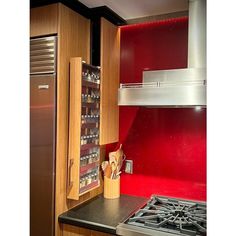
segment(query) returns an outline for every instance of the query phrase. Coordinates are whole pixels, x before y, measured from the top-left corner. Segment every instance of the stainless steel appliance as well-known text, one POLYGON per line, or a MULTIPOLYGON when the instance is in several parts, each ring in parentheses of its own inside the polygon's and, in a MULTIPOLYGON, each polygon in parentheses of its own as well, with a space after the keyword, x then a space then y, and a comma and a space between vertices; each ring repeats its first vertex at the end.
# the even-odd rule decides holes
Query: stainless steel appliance
POLYGON ((136 106, 159 107, 193 107, 197 106, 206 107, 206 0, 189 0, 189 11, 188 44, 188 68, 178 69, 147 71, 143 71, 143 79, 142 83, 136 83, 120 84, 120 87, 118 91, 118 106, 136 106))
POLYGON ((181 235, 185 236, 189 235, 196 236, 206 235, 207 222, 206 221, 206 203, 202 202, 198 202, 185 200, 181 199, 170 198, 153 195, 146 205, 142 208, 137 211, 123 223, 119 224, 116 232, 118 235, 131 236, 143 236, 147 235, 158 236, 168 236, 181 235))
POLYGON ((55 168, 55 140, 56 118, 56 37, 54 36, 34 39, 30 39, 30 236, 54 236, 54 208, 55 168))

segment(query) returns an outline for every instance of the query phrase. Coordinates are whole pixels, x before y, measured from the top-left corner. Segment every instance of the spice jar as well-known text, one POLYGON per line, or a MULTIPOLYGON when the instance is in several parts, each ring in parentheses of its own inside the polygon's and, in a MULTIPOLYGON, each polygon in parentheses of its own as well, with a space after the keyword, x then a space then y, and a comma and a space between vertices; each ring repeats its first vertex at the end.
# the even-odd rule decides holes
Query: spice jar
POLYGON ((81 138, 81 145, 84 145, 84 139, 82 135, 81 138))
POLYGON ((92 182, 92 178, 91 175, 92 174, 88 175, 87 180, 86 184, 87 182, 87 185, 91 183, 92 182))
POLYGON ((85 187, 86 183, 86 179, 83 177, 82 179, 81 177, 80 184, 80 188, 81 188, 85 187))

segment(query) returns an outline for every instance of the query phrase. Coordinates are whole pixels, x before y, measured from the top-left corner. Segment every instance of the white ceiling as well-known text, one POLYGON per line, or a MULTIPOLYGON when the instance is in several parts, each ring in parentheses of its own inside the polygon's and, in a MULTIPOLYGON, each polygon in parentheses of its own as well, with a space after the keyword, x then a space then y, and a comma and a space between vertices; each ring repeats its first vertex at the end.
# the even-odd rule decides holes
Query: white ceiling
POLYGON ((143 17, 150 16, 165 14, 175 12, 184 11, 188 10, 188 0, 78 0, 82 3, 90 8, 95 7, 102 6, 106 6, 113 10, 115 12, 120 16, 126 20, 131 19, 143 17))

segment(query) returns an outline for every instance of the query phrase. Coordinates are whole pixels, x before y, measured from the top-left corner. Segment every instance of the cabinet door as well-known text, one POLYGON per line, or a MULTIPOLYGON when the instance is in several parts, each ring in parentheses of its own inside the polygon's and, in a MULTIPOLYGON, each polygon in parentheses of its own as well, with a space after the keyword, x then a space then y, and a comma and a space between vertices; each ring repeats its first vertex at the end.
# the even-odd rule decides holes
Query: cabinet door
POLYGON ((35 8, 30 9, 30 36, 32 37, 45 35, 56 34, 58 33, 58 27, 57 29, 58 21, 58 4, 53 4, 49 5, 35 8))
POLYGON ((64 224, 63 225, 63 236, 112 236, 112 234, 110 234, 102 232, 97 231, 84 228, 70 225, 64 224))
POLYGON ((71 58, 70 63, 70 94, 69 117, 69 138, 68 161, 68 190, 67 197, 71 199, 78 200, 79 198, 79 179, 80 157, 80 153, 81 119, 81 85, 82 63, 82 58, 71 58))
POLYGON ((101 18, 101 59, 100 57, 101 65, 101 102, 100 109, 101 113, 100 124, 100 145, 117 142, 119 138, 119 118, 118 95, 120 63, 120 32, 119 28, 103 18, 101 18))

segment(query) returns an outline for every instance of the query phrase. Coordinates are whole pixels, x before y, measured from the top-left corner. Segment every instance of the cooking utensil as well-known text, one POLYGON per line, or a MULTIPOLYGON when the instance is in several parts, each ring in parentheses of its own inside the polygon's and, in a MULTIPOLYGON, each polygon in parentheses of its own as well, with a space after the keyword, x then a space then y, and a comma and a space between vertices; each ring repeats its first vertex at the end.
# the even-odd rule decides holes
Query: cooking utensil
POLYGON ((109 159, 110 163, 114 161, 114 158, 117 163, 117 172, 119 172, 122 166, 122 165, 124 158, 124 154, 122 148, 122 144, 121 144, 118 150, 113 152, 110 152, 109 155, 109 159))
POLYGON ((122 143, 119 148, 116 152, 116 159, 118 163, 118 168, 117 169, 118 171, 116 172, 119 172, 122 166, 123 162, 125 158, 124 151, 123 153, 122 147, 122 143))
POLYGON ((106 178, 111 178, 112 170, 110 163, 107 161, 103 161, 102 164, 102 168, 104 172, 104 176, 108 177, 106 178))
POLYGON ((121 172, 120 170, 122 166, 123 162, 125 158, 125 156, 122 149, 122 144, 121 144, 118 150, 113 152, 110 152, 109 155, 109 161, 106 161, 102 162, 101 166, 105 176, 108 178, 114 179, 118 178, 121 172))
POLYGON ((115 179, 116 175, 117 165, 115 162, 112 162, 111 165, 112 172, 111 175, 111 179, 115 179))
POLYGON ((113 162, 117 162, 115 154, 113 154, 109 153, 109 163, 112 164, 113 162))
POLYGON ((111 152, 113 153, 109 153, 109 162, 112 168, 111 180, 112 179, 114 179, 116 175, 117 169, 118 164, 116 158, 116 152, 111 152))
POLYGON ((104 172, 107 166, 108 162, 108 161, 103 161, 101 164, 102 169, 104 172))
POLYGON ((115 174, 115 178, 114 179, 120 178, 119 177, 121 173, 121 171, 119 171, 119 172, 115 174))

